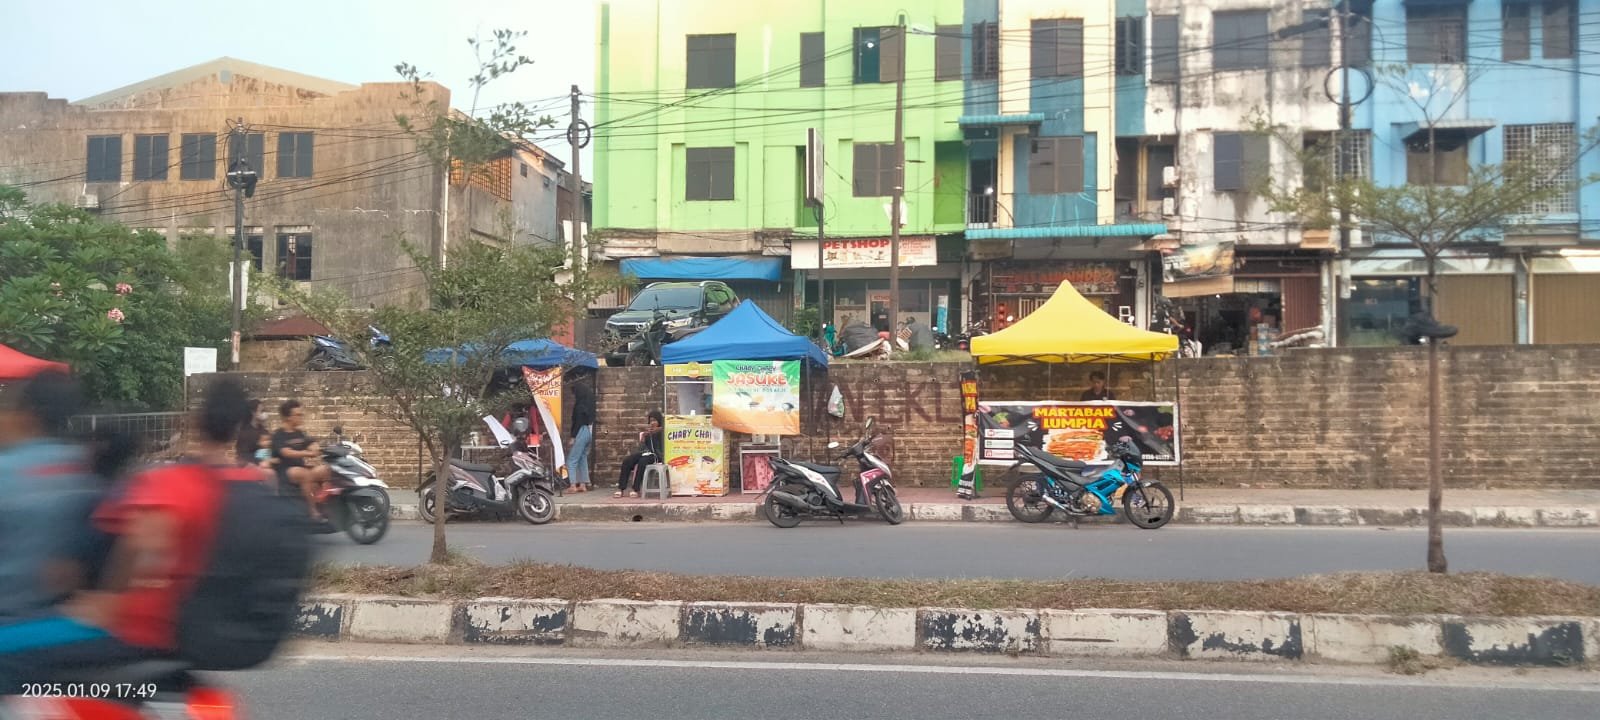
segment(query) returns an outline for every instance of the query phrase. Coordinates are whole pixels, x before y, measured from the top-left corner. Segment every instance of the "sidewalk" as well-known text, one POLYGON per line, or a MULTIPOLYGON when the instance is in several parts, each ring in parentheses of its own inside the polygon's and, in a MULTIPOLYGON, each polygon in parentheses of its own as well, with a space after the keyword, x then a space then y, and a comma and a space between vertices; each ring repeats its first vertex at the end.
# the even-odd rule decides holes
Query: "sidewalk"
MULTIPOLYGON (((1257 489, 1208 487, 1185 489, 1179 497, 1176 523, 1230 525, 1384 526, 1404 527, 1426 525, 1426 490, 1257 489)), ((1478 490, 1447 490, 1444 495, 1444 523, 1452 527, 1575 527, 1600 528, 1600 489, 1478 490)), ((613 498, 609 488, 557 498, 559 520, 591 522, 606 521, 753 521, 759 519, 754 495, 731 494, 724 497, 656 499, 613 498)), ((1004 487, 985 487, 982 497, 967 502, 956 497, 953 488, 910 487, 897 489, 910 521, 975 522, 1015 522, 1005 506, 1004 487)), ((415 491, 400 490, 395 494, 394 517, 416 519, 415 491)), ((1103 522, 1110 519, 1084 519, 1088 522, 1103 522)))

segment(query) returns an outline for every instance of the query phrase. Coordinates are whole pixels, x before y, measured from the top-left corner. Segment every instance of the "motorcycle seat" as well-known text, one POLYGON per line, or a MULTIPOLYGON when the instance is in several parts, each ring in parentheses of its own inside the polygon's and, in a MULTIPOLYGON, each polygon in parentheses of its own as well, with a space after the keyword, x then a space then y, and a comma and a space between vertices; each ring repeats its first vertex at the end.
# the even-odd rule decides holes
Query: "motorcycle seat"
POLYGON ((1088 464, 1083 462, 1059 457, 1044 450, 1022 446, 1024 454, 1030 459, 1059 470, 1072 473, 1080 473, 1089 468, 1088 464))
POLYGON ((460 460, 452 459, 450 464, 453 466, 469 472, 475 472, 492 473, 496 468, 494 464, 472 463, 460 460))
POLYGON ((836 466, 800 461, 791 461, 792 464, 827 476, 831 475, 836 476, 840 474, 840 469, 836 466))

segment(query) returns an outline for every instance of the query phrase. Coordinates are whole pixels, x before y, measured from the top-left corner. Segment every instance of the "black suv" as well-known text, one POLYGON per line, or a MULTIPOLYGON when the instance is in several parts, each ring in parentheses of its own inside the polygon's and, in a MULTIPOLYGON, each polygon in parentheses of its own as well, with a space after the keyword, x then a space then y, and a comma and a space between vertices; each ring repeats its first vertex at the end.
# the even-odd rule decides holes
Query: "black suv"
MULTIPOLYGON (((636 295, 627 308, 608 319, 606 329, 608 338, 606 360, 608 366, 617 367, 629 364, 630 346, 635 346, 640 332, 650 325, 658 312, 664 316, 666 337, 661 339, 661 345, 673 342, 697 333, 731 312, 740 303, 735 293, 725 283, 714 281, 694 282, 659 282, 648 285, 636 295)), ((639 347, 632 347, 633 354, 638 354, 639 347)))

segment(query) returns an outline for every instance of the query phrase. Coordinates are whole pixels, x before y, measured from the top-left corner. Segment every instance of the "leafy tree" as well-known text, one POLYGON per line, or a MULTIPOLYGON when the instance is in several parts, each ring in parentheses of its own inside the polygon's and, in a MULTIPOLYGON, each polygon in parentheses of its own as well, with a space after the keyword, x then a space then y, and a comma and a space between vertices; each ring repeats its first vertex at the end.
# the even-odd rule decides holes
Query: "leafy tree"
MULTIPOLYGON (((1443 484, 1440 433, 1440 383, 1438 346, 1455 332, 1435 321, 1439 259, 1448 251, 1479 242, 1492 241, 1521 226, 1537 223, 1536 208, 1595 179, 1578 177, 1575 169, 1580 157, 1595 147, 1593 130, 1571 148, 1552 148, 1557 157, 1507 158, 1504 163, 1473 166, 1459 185, 1444 180, 1385 185, 1354 169, 1343 139, 1337 132, 1322 141, 1306 144, 1300 135, 1258 117, 1257 130, 1270 134, 1295 158, 1298 171, 1259 179, 1259 191, 1273 211, 1297 218, 1306 228, 1359 227, 1379 242, 1402 242, 1421 253, 1426 266, 1425 305, 1406 327, 1409 342, 1425 342, 1428 347, 1430 461, 1429 473, 1427 566, 1430 572, 1447 573, 1441 522, 1443 484)), ((1424 133, 1413 149, 1429 152, 1428 173, 1436 173, 1440 123, 1464 97, 1475 73, 1453 74, 1441 69, 1426 70, 1400 65, 1379 68, 1374 75, 1379 87, 1409 103, 1409 110, 1424 133)))
POLYGON ((230 296, 226 287, 227 248, 224 240, 207 236, 185 236, 174 251, 160 233, 136 232, 65 205, 30 205, 21 190, 0 186, 0 342, 25 352, 70 364, 83 381, 89 398, 97 404, 135 411, 171 410, 182 406, 184 346, 224 348, 230 333, 230 296))

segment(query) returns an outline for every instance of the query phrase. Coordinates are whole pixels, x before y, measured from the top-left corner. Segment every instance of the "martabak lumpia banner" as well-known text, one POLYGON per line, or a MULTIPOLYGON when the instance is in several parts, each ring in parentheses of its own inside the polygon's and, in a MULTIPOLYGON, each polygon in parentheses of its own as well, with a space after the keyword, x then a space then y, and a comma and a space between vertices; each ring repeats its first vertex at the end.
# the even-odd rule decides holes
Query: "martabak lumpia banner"
POLYGON ((1170 402, 1122 402, 999 401, 979 403, 977 417, 980 439, 979 458, 984 464, 1009 465, 1016 461, 1016 443, 1023 442, 1063 458, 1089 463, 1110 463, 1109 449, 1123 437, 1129 438, 1141 449, 1146 465, 1177 465, 1180 458, 1177 405, 1170 402))
POLYGON ((713 424, 725 430, 749 434, 782 435, 798 435, 800 431, 800 361, 714 361, 713 366, 713 424))

